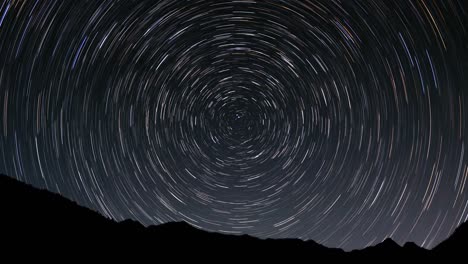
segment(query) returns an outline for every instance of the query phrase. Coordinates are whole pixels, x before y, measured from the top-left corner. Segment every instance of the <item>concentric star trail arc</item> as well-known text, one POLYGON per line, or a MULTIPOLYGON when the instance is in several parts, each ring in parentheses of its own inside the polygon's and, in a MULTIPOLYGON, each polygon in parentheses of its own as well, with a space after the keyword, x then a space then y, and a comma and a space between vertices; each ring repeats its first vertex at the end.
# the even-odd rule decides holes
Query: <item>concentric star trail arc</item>
POLYGON ((468 156, 466 152, 468 105, 468 9, 465 1, 449 0, 342 1, 332 0, 298 1, 180 1, 172 0, 150 1, 71 1, 3 0, 0 5, 0 171, 37 186, 58 192, 115 220, 134 219, 146 225, 182 220, 206 230, 234 234, 248 234, 261 237, 289 237, 314 240, 325 245, 349 249, 365 247, 391 237, 398 242, 412 241, 429 248, 446 238, 468 215, 468 156))

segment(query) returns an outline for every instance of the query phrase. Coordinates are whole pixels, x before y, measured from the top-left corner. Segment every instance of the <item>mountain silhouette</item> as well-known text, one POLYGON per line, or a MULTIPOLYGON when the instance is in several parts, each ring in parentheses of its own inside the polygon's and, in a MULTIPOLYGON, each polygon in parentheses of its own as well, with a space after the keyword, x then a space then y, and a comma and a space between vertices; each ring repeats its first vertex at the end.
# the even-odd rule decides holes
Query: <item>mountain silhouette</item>
POLYGON ((246 235, 228 235, 200 230, 185 222, 174 222, 146 227, 138 222, 131 220, 116 222, 55 193, 39 189, 4 175, 0 175, 0 240, 4 246, 0 246, 0 252, 20 254, 30 251, 29 257, 36 256, 32 253, 51 256, 64 253, 80 256, 91 254, 105 255, 113 258, 125 255, 158 257, 169 256, 175 259, 205 258, 208 256, 230 260, 242 258, 260 258, 264 260, 299 259, 306 258, 316 260, 326 259, 359 260, 380 260, 418 258, 420 259, 442 257, 459 254, 468 247, 468 223, 462 224, 453 235, 432 250, 427 250, 410 242, 402 246, 388 238, 381 243, 361 250, 346 252, 341 249, 329 248, 312 241, 305 241, 298 239, 262 239, 246 235))
POLYGON ((457 255, 462 255, 462 253, 467 253, 464 251, 468 250, 468 221, 459 226, 449 238, 443 241, 432 250, 436 254, 441 254, 453 256, 457 255))

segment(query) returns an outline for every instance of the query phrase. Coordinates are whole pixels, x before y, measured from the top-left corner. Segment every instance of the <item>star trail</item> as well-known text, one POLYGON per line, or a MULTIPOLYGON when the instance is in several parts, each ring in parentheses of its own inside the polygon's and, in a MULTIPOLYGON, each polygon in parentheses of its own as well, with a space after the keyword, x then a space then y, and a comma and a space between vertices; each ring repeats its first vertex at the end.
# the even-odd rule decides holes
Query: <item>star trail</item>
POLYGON ((428 248, 436 245, 468 218, 468 150, 466 145, 468 126, 468 6, 465 0, 340 1, 336 0, 298 1, 189 1, 173 0, 151 1, 110 0, 96 1, 38 1, 3 0, 0 4, 0 171, 33 185, 57 192, 116 220, 135 219, 146 225, 182 220, 206 230, 232 234, 248 234, 261 237, 312 239, 328 246, 354 249, 377 243, 389 237, 400 243, 411 241, 428 248))

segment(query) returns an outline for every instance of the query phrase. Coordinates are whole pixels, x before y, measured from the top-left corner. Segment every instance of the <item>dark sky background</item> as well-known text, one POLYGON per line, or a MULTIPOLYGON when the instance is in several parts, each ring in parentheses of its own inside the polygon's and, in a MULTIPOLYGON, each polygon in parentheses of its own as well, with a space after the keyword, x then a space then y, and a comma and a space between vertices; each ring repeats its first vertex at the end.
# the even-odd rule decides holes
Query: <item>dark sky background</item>
POLYGON ((468 0, 331 1, 186 1, 176 0, 154 1, 37 1, 3 0, 0 6, 0 171, 25 182, 57 192, 117 220, 133 218, 147 225, 183 220, 203 229, 234 234, 246 233, 261 237, 291 237, 314 240, 329 246, 353 249, 377 243, 390 236, 400 244, 411 240, 429 249, 445 238, 468 217, 468 121, 468 0))

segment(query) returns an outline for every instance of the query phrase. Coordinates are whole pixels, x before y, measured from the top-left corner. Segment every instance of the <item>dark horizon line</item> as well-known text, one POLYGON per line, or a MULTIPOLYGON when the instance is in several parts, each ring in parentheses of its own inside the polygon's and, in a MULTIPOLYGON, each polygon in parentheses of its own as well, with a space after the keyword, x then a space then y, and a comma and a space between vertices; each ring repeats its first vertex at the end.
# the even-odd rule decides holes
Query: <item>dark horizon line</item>
POLYGON ((251 234, 245 233, 240 234, 209 230, 190 223, 184 220, 176 221, 170 221, 158 224, 152 224, 146 225, 135 219, 131 219, 117 220, 103 214, 99 211, 88 207, 88 206, 83 205, 76 201, 57 192, 55 192, 45 188, 37 187, 29 183, 22 181, 15 177, 0 173, 0 180, 3 178, 16 182, 28 188, 31 188, 42 193, 49 193, 77 206, 89 210, 89 211, 117 224, 130 225, 137 226, 146 230, 157 228, 163 228, 167 226, 172 226, 176 225, 180 227, 185 226, 204 233, 230 237, 247 237, 262 241, 283 241, 298 240, 307 243, 314 243, 328 249, 340 250, 346 253, 359 252, 378 247, 383 245, 388 246, 397 246, 403 249, 409 247, 413 248, 416 247, 427 252, 431 252, 432 251, 451 238, 461 226, 468 226, 468 221, 465 222, 458 225, 450 235, 439 243, 431 248, 427 248, 418 244, 413 241, 406 241, 405 243, 401 244, 397 242, 390 237, 388 237, 377 243, 360 248, 355 248, 350 250, 338 247, 330 247, 311 239, 306 240, 296 237, 286 237, 282 238, 268 237, 259 237, 251 234))

